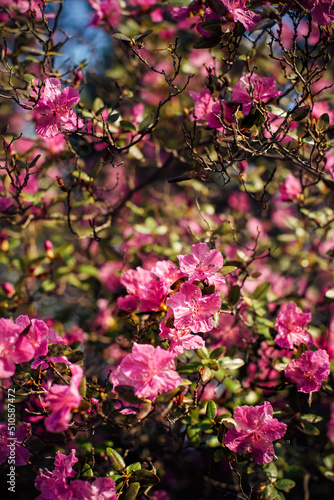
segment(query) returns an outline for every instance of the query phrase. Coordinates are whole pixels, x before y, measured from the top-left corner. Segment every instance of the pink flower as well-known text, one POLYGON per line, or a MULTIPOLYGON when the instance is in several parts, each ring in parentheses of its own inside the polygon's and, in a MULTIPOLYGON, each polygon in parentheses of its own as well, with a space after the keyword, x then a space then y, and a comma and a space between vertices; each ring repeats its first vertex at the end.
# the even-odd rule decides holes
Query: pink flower
POLYGON ((77 117, 75 113, 72 109, 78 102, 80 98, 78 90, 67 86, 62 92, 61 89, 61 83, 58 79, 52 78, 47 78, 41 91, 41 97, 37 105, 34 109, 42 115, 37 121, 35 129, 38 134, 48 139, 55 137, 61 132, 66 131, 73 131, 83 126, 83 121, 77 117))
POLYGON ((288 174, 288 175, 283 185, 280 187, 279 191, 280 197, 278 198, 282 201, 298 201, 299 197, 299 196, 302 192, 302 187, 300 181, 295 177, 291 174, 288 174))
MULTIPOLYGON (((207 115, 212 112, 212 107, 215 102, 209 89, 205 88, 198 91, 200 92, 189 91, 189 95, 195 101, 194 114, 197 121, 202 124, 205 125, 207 121, 207 115)), ((191 117, 192 121, 195 118, 191 117)))
POLYGON ((139 308, 140 312, 164 310, 164 302, 169 290, 169 286, 159 280, 153 273, 138 266, 135 270, 131 269, 125 272, 121 278, 121 282, 126 288, 129 294, 122 298, 123 297, 118 298, 117 304, 121 309, 134 311, 139 308))
POLYGON ((239 79, 233 90, 232 97, 234 101, 243 105, 243 114, 248 115, 253 104, 262 102, 265 103, 282 93, 282 92, 276 90, 276 82, 274 77, 266 78, 268 77, 261 77, 258 75, 249 73, 239 79))
POLYGON ((205 345, 205 341, 201 337, 197 335, 193 335, 190 328, 183 329, 179 330, 174 328, 168 328, 164 322, 160 322, 160 332, 159 336, 165 339, 171 340, 169 350, 175 356, 182 354, 185 350, 190 349, 199 349, 205 345))
POLYGON ((330 407, 330 421, 328 422, 327 429, 327 435, 331 442, 334 443, 334 403, 332 403, 330 407))
POLYGON ((329 376, 330 370, 329 357, 327 351, 320 349, 316 351, 306 351, 297 359, 290 361, 285 370, 285 376, 290 381, 297 384, 297 391, 306 393, 315 392, 320 390, 322 382, 329 376))
POLYGON ((30 437, 31 433, 31 425, 27 423, 23 423, 21 427, 16 429, 12 436, 10 430, 7 428, 11 425, 6 422, 0 422, 0 464, 3 464, 10 457, 15 456, 15 463, 12 463, 12 465, 17 466, 21 466, 27 464, 29 457, 29 451, 23 445, 26 440, 30 437), (15 455, 10 453, 13 446, 15 447, 15 455))
POLYGON ((219 100, 212 105, 212 110, 207 116, 207 122, 209 127, 221 131, 224 129, 224 124, 231 125, 233 122, 233 113, 232 109, 227 106, 224 100, 219 100))
POLYGON ((244 453, 249 452, 253 457, 256 463, 261 464, 270 462, 275 458, 275 454, 272 442, 282 437, 286 431, 287 425, 278 421, 277 419, 272 417, 273 413, 273 409, 270 403, 266 401, 263 406, 241 406, 236 408, 234 412, 233 417, 236 422, 236 427, 228 430, 225 436, 225 444, 228 448, 236 453, 244 453))
POLYGON ((45 396, 44 401, 47 410, 51 411, 51 413, 45 420, 45 426, 48 431, 53 432, 61 432, 67 429, 71 418, 71 411, 79 406, 82 396, 79 392, 79 388, 83 375, 83 371, 80 366, 72 364, 70 367, 72 374, 70 385, 66 385, 54 384, 50 389, 47 395, 45 396))
POLYGON ((89 0, 91 7, 96 11, 94 16, 92 20, 87 26, 97 26, 104 23, 108 24, 113 27, 117 25, 121 17, 121 8, 119 4, 118 0, 89 0))
POLYGON ((220 309, 221 303, 221 296, 216 292, 210 295, 202 296, 200 289, 196 285, 186 282, 181 286, 179 291, 167 299, 166 304, 172 308, 172 312, 174 316, 174 327, 180 330, 190 328, 194 333, 210 331, 214 327, 213 315, 217 313, 220 309))
POLYGON ((310 12, 315 23, 321 26, 330 25, 334 20, 334 0, 300 0, 300 4, 304 7, 310 12))
POLYGON ((110 380, 114 387, 118 385, 128 385, 133 386, 135 395, 140 398, 145 398, 154 401, 158 394, 166 392, 180 385, 181 378, 175 370, 174 358, 173 354, 159 347, 155 348, 151 345, 133 343, 132 352, 123 358, 121 362, 115 370, 110 374, 110 380))
POLYGON ((257 23, 261 21, 261 16, 257 14, 246 8, 245 3, 246 5, 246 0, 221 0, 224 5, 227 9, 230 15, 232 15, 235 22, 239 21, 247 30, 249 30, 254 27, 257 23))
POLYGON ((178 255, 178 259, 180 264, 180 270, 189 276, 189 284, 196 280, 208 279, 210 284, 226 283, 224 276, 215 272, 219 270, 223 267, 223 256, 218 250, 214 249, 210 250, 206 243, 199 243, 191 246, 191 255, 178 255))
MULTIPOLYGON (((52 329, 48 327, 48 326, 44 321, 36 319, 31 319, 26 315, 20 315, 15 321, 25 332, 25 336, 35 350, 34 355, 34 360, 31 365, 35 370, 40 364, 42 369, 46 369, 49 365, 45 361, 40 359, 41 356, 45 356, 48 351, 48 344, 57 342, 63 344, 67 343, 52 329)), ((55 362, 63 362, 68 363, 67 358, 63 356, 59 357, 55 357, 47 356, 47 360, 55 362)))
POLYGON ((282 307, 276 321, 275 328, 278 332, 275 338, 275 341, 281 348, 292 349, 295 344, 297 346, 303 342, 310 348, 313 344, 313 340, 311 335, 305 329, 305 328, 312 318, 311 313, 302 313, 295 303, 291 301, 286 305, 282 307))
POLYGON ((61 498, 71 500, 117 500, 114 481, 110 478, 104 477, 97 478, 91 483, 87 481, 78 479, 68 482, 68 480, 74 477, 76 473, 72 466, 78 461, 75 455, 75 451, 73 448, 68 456, 66 456, 58 451, 55 460, 55 468, 51 473, 48 469, 42 470, 40 468, 38 476, 35 481, 35 486, 41 493, 36 500, 57 500, 61 498))
POLYGON ((0 378, 4 378, 11 377, 15 372, 15 364, 24 363, 30 361, 34 355, 34 349, 26 337, 22 335, 23 329, 20 325, 17 325, 8 319, 0 318, 0 378))
POLYGON ((117 292, 121 285, 119 274, 123 267, 123 263, 119 261, 108 261, 101 266, 99 273, 99 278, 101 282, 109 292, 117 292))
POLYGON ((38 496, 36 500, 50 500, 58 498, 65 498, 68 491, 68 484, 67 479, 72 478, 76 475, 76 471, 72 467, 78 460, 75 455, 75 451, 73 448, 68 456, 67 456, 58 451, 56 454, 55 463, 55 469, 51 472, 46 469, 45 471, 39 470, 38 476, 35 481, 35 486, 37 490, 41 491, 41 495, 38 496))

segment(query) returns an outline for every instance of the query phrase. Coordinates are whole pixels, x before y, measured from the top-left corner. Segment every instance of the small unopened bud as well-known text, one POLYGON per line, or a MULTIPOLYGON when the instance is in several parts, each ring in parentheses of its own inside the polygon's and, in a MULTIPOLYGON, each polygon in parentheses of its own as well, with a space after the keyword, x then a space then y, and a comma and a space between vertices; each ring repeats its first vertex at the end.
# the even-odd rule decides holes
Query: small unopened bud
POLYGON ((15 294, 15 290, 14 286, 10 283, 8 282, 4 282, 6 283, 2 283, 1 286, 4 292, 7 296, 8 298, 12 298, 15 294))
POLYGON ((77 87, 78 87, 83 78, 83 75, 81 69, 74 74, 74 76, 72 82, 72 86, 76 88, 77 87))
POLYGON ((3 252, 7 252, 9 248, 9 244, 7 239, 3 239, 1 242, 0 247, 3 252))
POLYGON ((46 251, 46 254, 48 258, 52 259, 54 258, 53 245, 51 241, 50 240, 46 240, 44 243, 44 247, 46 251))

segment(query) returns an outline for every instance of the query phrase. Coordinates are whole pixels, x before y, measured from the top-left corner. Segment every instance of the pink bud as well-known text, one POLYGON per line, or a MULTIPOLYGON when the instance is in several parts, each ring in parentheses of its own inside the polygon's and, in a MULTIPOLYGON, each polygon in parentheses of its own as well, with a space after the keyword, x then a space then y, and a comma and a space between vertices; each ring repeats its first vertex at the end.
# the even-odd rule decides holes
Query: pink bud
POLYGON ((1 286, 5 294, 10 298, 12 298, 15 294, 15 290, 14 286, 10 283, 8 282, 4 282, 6 283, 2 283, 1 286))
POLYGON ((54 258, 53 245, 51 241, 50 240, 46 240, 44 243, 44 247, 46 251, 46 254, 48 258, 52 259, 54 258))

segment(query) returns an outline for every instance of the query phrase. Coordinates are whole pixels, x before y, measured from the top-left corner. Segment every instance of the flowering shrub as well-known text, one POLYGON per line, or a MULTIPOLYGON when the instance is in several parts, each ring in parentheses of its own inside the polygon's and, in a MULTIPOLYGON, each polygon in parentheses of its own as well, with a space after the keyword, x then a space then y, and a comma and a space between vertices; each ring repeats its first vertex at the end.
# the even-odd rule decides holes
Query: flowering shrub
POLYGON ((0 100, 0 462, 7 479, 4 488, 22 500, 95 499, 145 500, 217 499, 226 498, 300 500, 320 495, 324 499, 332 499, 334 468, 334 395, 332 362, 334 358, 333 108, 332 103, 334 1, 162 0, 4 0, 0 2, 1 57, 0 100))

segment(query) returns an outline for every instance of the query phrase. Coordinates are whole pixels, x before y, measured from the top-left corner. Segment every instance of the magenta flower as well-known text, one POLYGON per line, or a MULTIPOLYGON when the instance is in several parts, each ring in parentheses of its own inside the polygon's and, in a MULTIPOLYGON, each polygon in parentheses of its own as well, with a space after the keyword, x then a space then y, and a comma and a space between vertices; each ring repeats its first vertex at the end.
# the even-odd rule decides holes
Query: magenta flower
POLYGON ((287 305, 282 307, 276 321, 275 328, 278 332, 275 338, 275 342, 281 347, 287 349, 293 349, 293 345, 297 346, 303 342, 310 348, 313 344, 313 340, 311 334, 306 331, 305 328, 312 318, 311 313, 302 313, 295 303, 291 301, 287 305))
POLYGON ((96 11, 94 16, 92 20, 87 26, 97 26, 104 23, 108 24, 113 27, 117 25, 121 17, 121 8, 119 4, 118 0, 89 0, 91 7, 96 11))
POLYGON ((26 337, 22 335, 23 329, 20 325, 17 325, 8 319, 0 318, 0 378, 4 378, 11 377, 15 372, 15 364, 24 363, 30 361, 34 355, 34 349, 26 337))
MULTIPOLYGON (((207 119, 208 114, 212 112, 212 107, 215 102, 209 89, 203 87, 199 92, 189 91, 189 96, 195 101, 194 114, 197 121, 201 124, 206 125, 207 119)), ((195 118, 191 118, 192 120, 195 118)))
POLYGON ((114 481, 110 478, 104 477, 97 478, 91 483, 87 481, 78 479, 68 482, 68 480, 74 477, 76 473, 72 466, 78 461, 75 455, 75 451, 73 448, 68 456, 66 456, 58 451, 55 460, 55 467, 53 471, 45 470, 39 470, 38 476, 35 481, 35 486, 41 493, 36 500, 57 500, 61 498, 65 499, 82 500, 117 500, 114 481))
POLYGON ((0 465, 6 462, 7 458, 9 461, 14 460, 14 455, 16 460, 9 465, 20 466, 27 464, 29 457, 29 453, 28 449, 23 446, 24 442, 30 437, 31 433, 31 425, 24 422, 22 426, 14 431, 12 436, 10 429, 8 429, 9 424, 6 422, 0 422, 0 465), (14 445, 15 449, 15 453, 11 453, 11 449, 14 445))
POLYGON ((159 310, 167 295, 163 286, 151 272, 138 266, 135 270, 131 269, 125 272, 121 278, 121 282, 126 288, 129 294, 124 297, 119 297, 117 301, 118 307, 124 310, 136 311, 138 308, 140 312, 159 310))
POLYGON ((323 26, 331 24, 334 20, 334 0, 300 0, 300 4, 311 13, 313 21, 317 24, 323 26))
POLYGON ((181 378, 175 370, 175 366, 174 361, 175 355, 159 347, 155 348, 151 345, 133 343, 132 352, 123 358, 121 362, 115 370, 110 374, 110 380, 114 387, 118 385, 128 385, 133 387, 135 395, 140 398, 145 398, 154 401, 158 394, 166 392, 179 386, 181 382, 181 378))
POLYGON ((297 359, 290 361, 285 370, 285 376, 290 381, 297 384, 297 391, 307 393, 319 391, 322 383, 330 374, 330 368, 329 357, 327 351, 322 349, 315 351, 306 351, 297 359))
POLYGON ((79 406, 82 396, 79 392, 79 388, 83 375, 83 371, 80 366, 72 364, 70 367, 72 374, 70 385, 66 385, 54 384, 50 389, 44 399, 44 403, 47 410, 52 413, 45 419, 45 426, 48 431, 53 432, 61 432, 67 429, 71 418, 71 411, 79 406))
POLYGON ((333 444, 334 442, 334 403, 332 403, 330 407, 330 419, 327 425, 327 435, 329 439, 333 444))
POLYGON ((249 73, 240 78, 240 79, 233 89, 232 98, 236 103, 242 104, 243 114, 248 115, 252 106, 256 103, 264 102, 265 103, 282 93, 282 92, 276 90, 276 82, 274 77, 266 78, 268 77, 261 77, 253 73, 249 73))
POLYGON ((224 5, 227 9, 230 15, 232 15, 235 22, 239 21, 244 27, 248 30, 252 29, 257 23, 261 21, 261 15, 257 14, 246 8, 246 0, 221 0, 224 5))
POLYGON ((261 464, 270 462, 275 458, 275 454, 272 442, 282 437, 286 431, 287 425, 278 421, 277 419, 272 417, 273 413, 273 409, 270 403, 266 401, 263 406, 241 406, 236 408, 234 412, 233 417, 236 423, 236 427, 228 430, 225 436, 225 445, 231 450, 236 453, 244 453, 249 452, 253 457, 256 463, 261 464))
POLYGON ((170 339, 170 344, 169 351, 175 356, 182 354, 185 350, 192 349, 198 349, 204 346, 205 342, 203 338, 198 335, 191 334, 191 329, 189 328, 179 330, 174 328, 168 328, 163 321, 160 324, 160 332, 159 336, 165 339, 170 339))
POLYGON ((189 283, 199 280, 207 279, 210 284, 226 283, 225 279, 221 274, 217 273, 223 266, 223 257, 220 251, 214 249, 210 250, 206 243, 198 243, 191 246, 191 255, 178 255, 178 259, 180 264, 180 269, 187 275, 189 275, 189 283))
POLYGON ((74 88, 67 87, 61 92, 61 82, 55 78, 47 78, 41 91, 41 97, 37 105, 34 109, 42 115, 37 121, 35 129, 38 134, 43 137, 49 139, 57 136, 60 132, 69 131, 73 131, 83 126, 83 122, 75 113, 72 109, 80 100, 80 96, 78 90, 74 88))
POLYGON ((289 174, 286 179, 283 185, 280 187, 279 191, 280 197, 278 198, 282 201, 298 201, 299 197, 299 196, 302 192, 302 187, 300 181, 295 177, 291 174, 289 174))
POLYGON ((224 100, 219 100, 212 105, 212 110, 207 116, 207 122, 209 127, 221 131, 224 129, 224 124, 231 125, 233 122, 233 114, 232 109, 227 106, 224 100))
POLYGON ((186 282, 181 286, 179 291, 167 299, 166 304, 171 307, 174 315, 174 327, 181 330, 189 328, 195 333, 202 332, 209 332, 214 326, 213 316, 220 310, 221 304, 221 296, 216 292, 210 295, 202 296, 200 289, 196 285, 186 282))

